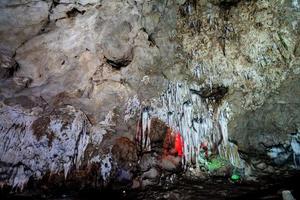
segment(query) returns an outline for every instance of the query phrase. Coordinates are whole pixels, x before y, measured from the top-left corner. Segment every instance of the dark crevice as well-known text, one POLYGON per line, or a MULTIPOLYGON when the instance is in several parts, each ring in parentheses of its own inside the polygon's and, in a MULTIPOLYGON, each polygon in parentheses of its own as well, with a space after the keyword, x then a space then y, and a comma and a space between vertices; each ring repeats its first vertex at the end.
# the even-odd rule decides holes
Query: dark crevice
POLYGON ((148 33, 146 29, 144 28, 140 29, 145 32, 148 36, 148 40, 150 43, 150 47, 157 46, 156 43, 154 36, 155 36, 155 33, 148 33))
POLYGON ((15 73, 16 72, 20 69, 19 63, 15 61, 15 62, 14 66, 9 69, 8 73, 8 77, 7 78, 13 77, 13 76, 15 73))
POLYGON ((197 5, 197 0, 190 0, 186 1, 181 7, 180 5, 179 12, 182 17, 185 17, 192 14, 195 9, 196 11, 197 5))
POLYGON ((16 71, 18 71, 20 68, 20 66, 18 62, 16 61, 15 60, 15 64, 11 69, 9 73, 9 76, 12 77, 16 71))
POLYGON ((62 18, 55 19, 55 23, 56 22, 60 20, 66 19, 68 17, 60 17, 62 18))
POLYGON ((198 91, 199 90, 190 89, 191 93, 198 95, 203 98, 206 98, 211 100, 220 101, 228 92, 228 87, 222 86, 214 86, 211 88, 203 88, 202 90, 198 91))
POLYGON ((131 60, 127 59, 115 60, 111 60, 106 58, 106 62, 110 65, 115 69, 119 70, 123 67, 124 67, 128 66, 131 62, 131 60))
POLYGON ((7 79, 13 77, 14 73, 21 67, 19 65, 16 61, 15 64, 12 66, 8 68, 4 68, 0 67, 0 79, 7 79))
POLYGON ((224 0, 219 3, 220 11, 220 17, 221 15, 224 21, 221 35, 218 39, 219 44, 222 50, 224 56, 226 56, 226 40, 228 40, 228 36, 229 32, 234 32, 228 23, 230 14, 230 11, 232 7, 236 7, 240 2, 242 0, 224 0))
POLYGON ((56 5, 55 1, 52 1, 51 5, 50 6, 48 11, 48 15, 46 20, 44 20, 44 22, 39 32, 36 36, 40 35, 44 33, 46 33, 50 31, 50 28, 49 27, 51 22, 50 17, 50 16, 53 12, 53 8, 57 6, 56 5))
POLYGON ((49 32, 49 29, 48 28, 50 24, 50 15, 52 12, 52 10, 49 10, 49 12, 47 20, 45 20, 45 22, 41 28, 38 34, 36 35, 40 35, 44 33, 49 32))
POLYGON ((84 10, 81 11, 76 8, 72 8, 70 11, 66 12, 66 13, 68 17, 68 18, 75 17, 79 14, 83 15, 86 11, 84 10))
POLYGON ((150 43, 150 46, 155 45, 155 41, 153 35, 154 35, 153 31, 152 33, 150 33, 146 30, 147 29, 143 27, 143 28, 140 29, 148 35, 148 38, 147 38, 150 43))
POLYGON ((148 40, 150 43, 151 48, 152 47, 157 45, 156 44, 155 40, 153 36, 155 34, 151 33, 152 34, 148 35, 148 40))
POLYGON ((57 5, 61 4, 60 3, 59 0, 54 0, 52 1, 54 9, 57 5))
POLYGON ((230 1, 224 1, 220 2, 219 7, 220 5, 220 8, 225 10, 229 10, 233 7, 237 6, 237 4, 241 1, 239 0, 232 0, 230 1))

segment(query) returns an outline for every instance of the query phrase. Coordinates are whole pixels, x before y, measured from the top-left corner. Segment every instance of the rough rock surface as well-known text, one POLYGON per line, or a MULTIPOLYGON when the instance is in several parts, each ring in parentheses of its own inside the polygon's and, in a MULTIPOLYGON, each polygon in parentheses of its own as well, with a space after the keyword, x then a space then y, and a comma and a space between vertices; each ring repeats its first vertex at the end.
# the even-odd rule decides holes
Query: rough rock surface
POLYGON ((264 151, 266 147, 271 147, 272 145, 285 144, 291 144, 291 133, 297 133, 300 126, 300 117, 299 103, 300 89, 298 84, 300 79, 300 76, 291 76, 283 82, 279 88, 270 94, 270 95, 263 105, 258 109, 254 111, 249 111, 243 115, 237 120, 232 122, 232 139, 239 141, 239 148, 245 151, 251 151, 251 149, 255 149, 260 152, 264 151), (238 125, 233 128, 234 124, 238 125))
POLYGON ((299 131, 297 100, 299 96, 297 81, 299 77, 299 24, 299 1, 276 1, 272 2, 262 1, 210 1, 212 5, 207 1, 186 1, 179 10, 182 17, 178 20, 179 38, 182 43, 183 55, 189 58, 188 68, 196 71, 198 76, 186 76, 191 83, 195 82, 203 88, 208 87, 212 88, 216 85, 229 87, 228 93, 222 100, 228 102, 229 116, 228 136, 231 141, 238 144, 241 150, 249 153, 254 151, 266 155, 270 147, 287 144, 285 154, 291 154, 291 143, 290 134, 299 131))
MULTIPOLYGON (((81 167, 88 168, 95 165, 100 176, 99 181, 105 184, 115 177, 121 181, 129 182, 134 179, 136 185, 146 186, 157 183, 162 170, 176 171, 181 164, 192 165, 207 164, 208 160, 204 157, 219 154, 237 167, 245 166, 238 153, 238 148, 248 153, 254 150, 261 154, 268 155, 280 164, 293 160, 297 164, 300 159, 300 141, 296 133, 300 131, 299 108, 300 43, 299 39, 300 0, 249 1, 229 0, 156 0, 152 1, 92 0, 1 0, 0 5, 0 172, 0 184, 22 187, 30 178, 39 179, 47 173, 60 174, 77 173, 81 167), (167 127, 181 132, 184 140, 185 155, 181 159, 176 154, 162 156, 167 127)), ((257 168, 270 169, 266 165, 257 168)))
POLYGON ((1 135, 1 183, 22 187, 30 177, 39 179, 47 172, 56 173, 65 172, 66 177, 71 168, 83 166, 82 159, 87 163, 98 163, 101 167, 100 171, 103 180, 108 181, 110 177, 116 175, 118 170, 117 163, 122 170, 127 170, 132 166, 127 159, 135 165, 137 159, 135 145, 128 139, 119 139, 114 135, 125 136, 133 140, 135 131, 135 116, 130 114, 128 120, 124 121, 124 116, 126 112, 126 104, 131 96, 135 96, 142 102, 158 95, 166 82, 162 72, 164 68, 171 66, 174 55, 175 43, 168 40, 171 36, 171 30, 176 28, 176 3, 172 1, 115 1, 85 0, 75 1, 59 0, 37 1, 17 0, 15 1, 1 1, 0 6, 0 51, 0 65, 1 135), (101 144, 102 135, 107 132, 110 133, 101 144), (19 149, 30 149, 19 154, 19 149), (99 148, 94 146, 101 143, 99 148))
POLYGON ((100 129, 96 131, 92 129, 87 117, 82 111, 78 110, 71 106, 63 107, 46 112, 42 107, 37 107, 25 108, 20 105, 9 106, 7 105, 1 105, 1 118, 2 120, 0 128, 1 132, 1 142, 0 146, 1 152, 1 184, 7 184, 16 187, 23 187, 31 177, 39 179, 47 172, 55 173, 64 172, 65 178, 73 167, 80 167, 84 160, 84 152, 89 144, 99 145, 106 131, 100 129))

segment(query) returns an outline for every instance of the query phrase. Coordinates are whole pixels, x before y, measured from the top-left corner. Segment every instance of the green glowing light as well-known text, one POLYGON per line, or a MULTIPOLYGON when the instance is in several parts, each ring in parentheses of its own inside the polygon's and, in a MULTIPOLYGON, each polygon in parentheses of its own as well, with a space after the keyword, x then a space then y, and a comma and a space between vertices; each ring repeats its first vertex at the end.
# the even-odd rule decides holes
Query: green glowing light
POLYGON ((226 161, 222 159, 217 157, 218 158, 214 158, 207 162, 207 167, 209 171, 212 171, 217 170, 226 165, 226 161))
POLYGON ((236 181, 238 181, 240 178, 240 176, 236 174, 234 174, 231 176, 231 180, 236 181))

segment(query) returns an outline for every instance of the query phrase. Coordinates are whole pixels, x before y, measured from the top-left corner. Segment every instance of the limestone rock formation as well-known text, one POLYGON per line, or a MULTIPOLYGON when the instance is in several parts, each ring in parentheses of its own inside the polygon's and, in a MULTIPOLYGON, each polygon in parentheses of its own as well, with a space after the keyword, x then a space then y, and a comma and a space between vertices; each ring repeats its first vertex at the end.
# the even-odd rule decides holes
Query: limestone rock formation
POLYGON ((182 17, 178 21, 183 50, 189 57, 189 68, 196 71, 198 78, 192 76, 188 79, 203 88, 209 87, 213 89, 214 85, 229 87, 228 93, 223 100, 228 103, 229 115, 230 115, 228 131, 229 140, 237 144, 241 150, 250 153, 254 151, 259 154, 266 155, 271 148, 282 144, 288 149, 283 151, 291 156, 290 133, 298 133, 299 125, 297 115, 296 100, 299 96, 296 87, 298 88, 296 81, 299 77, 299 57, 297 53, 299 40, 299 1, 275 1, 271 3, 264 1, 211 1, 212 5, 206 1, 186 1, 179 10, 182 17), (293 99, 289 95, 293 94, 293 99))
MULTIPOLYGON (((128 121, 124 121, 127 103, 130 97, 137 96, 140 102, 146 101, 160 93, 166 81, 162 73, 162 65, 166 68, 170 67, 174 56, 175 43, 168 40, 171 36, 170 30, 176 28, 176 2, 116 1, 85 0, 75 1, 58 0, 36 1, 18 0, 14 1, 1 1, 0 34, 1 38, 0 45, 0 69, 1 87, 0 91, 1 109, 1 175, 1 184, 5 184, 22 187, 32 177, 38 179, 48 172, 53 173, 65 172, 66 178, 70 169, 77 168, 84 166, 88 163, 97 163, 102 166, 100 170, 103 181, 108 181, 115 171, 115 162, 119 162, 120 167, 128 167, 127 156, 130 151, 134 156, 135 148, 134 144, 124 146, 122 142, 118 145, 118 136, 100 143, 105 132, 126 136, 132 140, 135 133, 135 115, 128 121), (22 148, 28 149, 21 154, 17 153, 22 148), (101 149, 94 146, 101 144, 101 149)), ((137 157, 133 156, 131 162, 135 165, 137 157)))
MULTIPOLYGON (((248 163, 240 158, 239 149, 246 154, 254 150, 260 155, 269 156, 277 164, 290 166, 292 160, 297 164, 299 160, 299 137, 300 125, 299 116, 300 32, 300 0, 249 1, 231 0, 112 0, 1 0, 0 6, 0 183, 22 188, 30 178, 37 180, 50 173, 71 179, 82 170, 98 174, 96 182, 104 185, 114 181, 133 183, 133 187, 157 184, 163 174, 178 172, 181 166, 186 170, 195 165, 199 171, 210 164, 210 157, 225 159, 236 168, 250 170, 248 163), (165 155, 164 144, 168 129, 174 134, 180 134, 183 140, 184 156, 169 152, 165 155)), ((271 168, 256 164, 263 170, 271 168)))
MULTIPOLYGON (((1 184, 8 184, 17 187, 22 187, 26 184, 30 177, 41 178, 46 172, 50 171, 53 173, 63 172, 67 176, 72 167, 79 167, 84 161, 84 154, 87 146, 92 144, 96 145, 100 144, 102 137, 105 132, 100 129, 95 132, 91 129, 90 123, 84 113, 71 106, 68 106, 57 109, 47 111, 37 105, 36 108, 33 101, 31 105, 27 106, 15 105, 14 106, 2 105, 1 110, 1 133, 1 143, 0 147, 1 151, 1 184)), ((27 99, 25 102, 31 101, 27 99)))

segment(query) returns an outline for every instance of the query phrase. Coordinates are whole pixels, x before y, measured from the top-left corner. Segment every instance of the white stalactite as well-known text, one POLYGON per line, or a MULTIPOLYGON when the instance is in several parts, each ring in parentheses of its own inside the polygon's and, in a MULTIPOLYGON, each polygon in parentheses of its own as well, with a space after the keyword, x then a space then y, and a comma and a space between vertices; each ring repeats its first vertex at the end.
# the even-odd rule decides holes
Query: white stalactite
MULTIPOLYGON (((189 89, 197 90, 201 90, 200 86, 189 84, 185 82, 179 82, 175 83, 170 83, 166 91, 161 96, 160 102, 162 106, 152 105, 155 109, 151 112, 151 116, 159 118, 167 124, 174 130, 180 132, 184 141, 184 156, 183 160, 187 166, 190 165, 192 160, 198 160, 201 153, 201 144, 206 143, 210 153, 218 150, 220 155, 230 161, 235 167, 243 167, 243 163, 239 156, 236 145, 233 144, 228 141, 228 131, 227 124, 229 117, 229 105, 225 102, 217 108, 214 108, 206 99, 202 99, 199 95, 192 93, 189 89)), ((145 121, 149 119, 150 113, 145 114, 145 121)), ((195 76, 200 76, 201 72, 199 70, 195 72, 195 76)), ((142 130, 147 130, 144 126, 142 130)), ((198 162, 195 163, 199 166, 198 162)))

